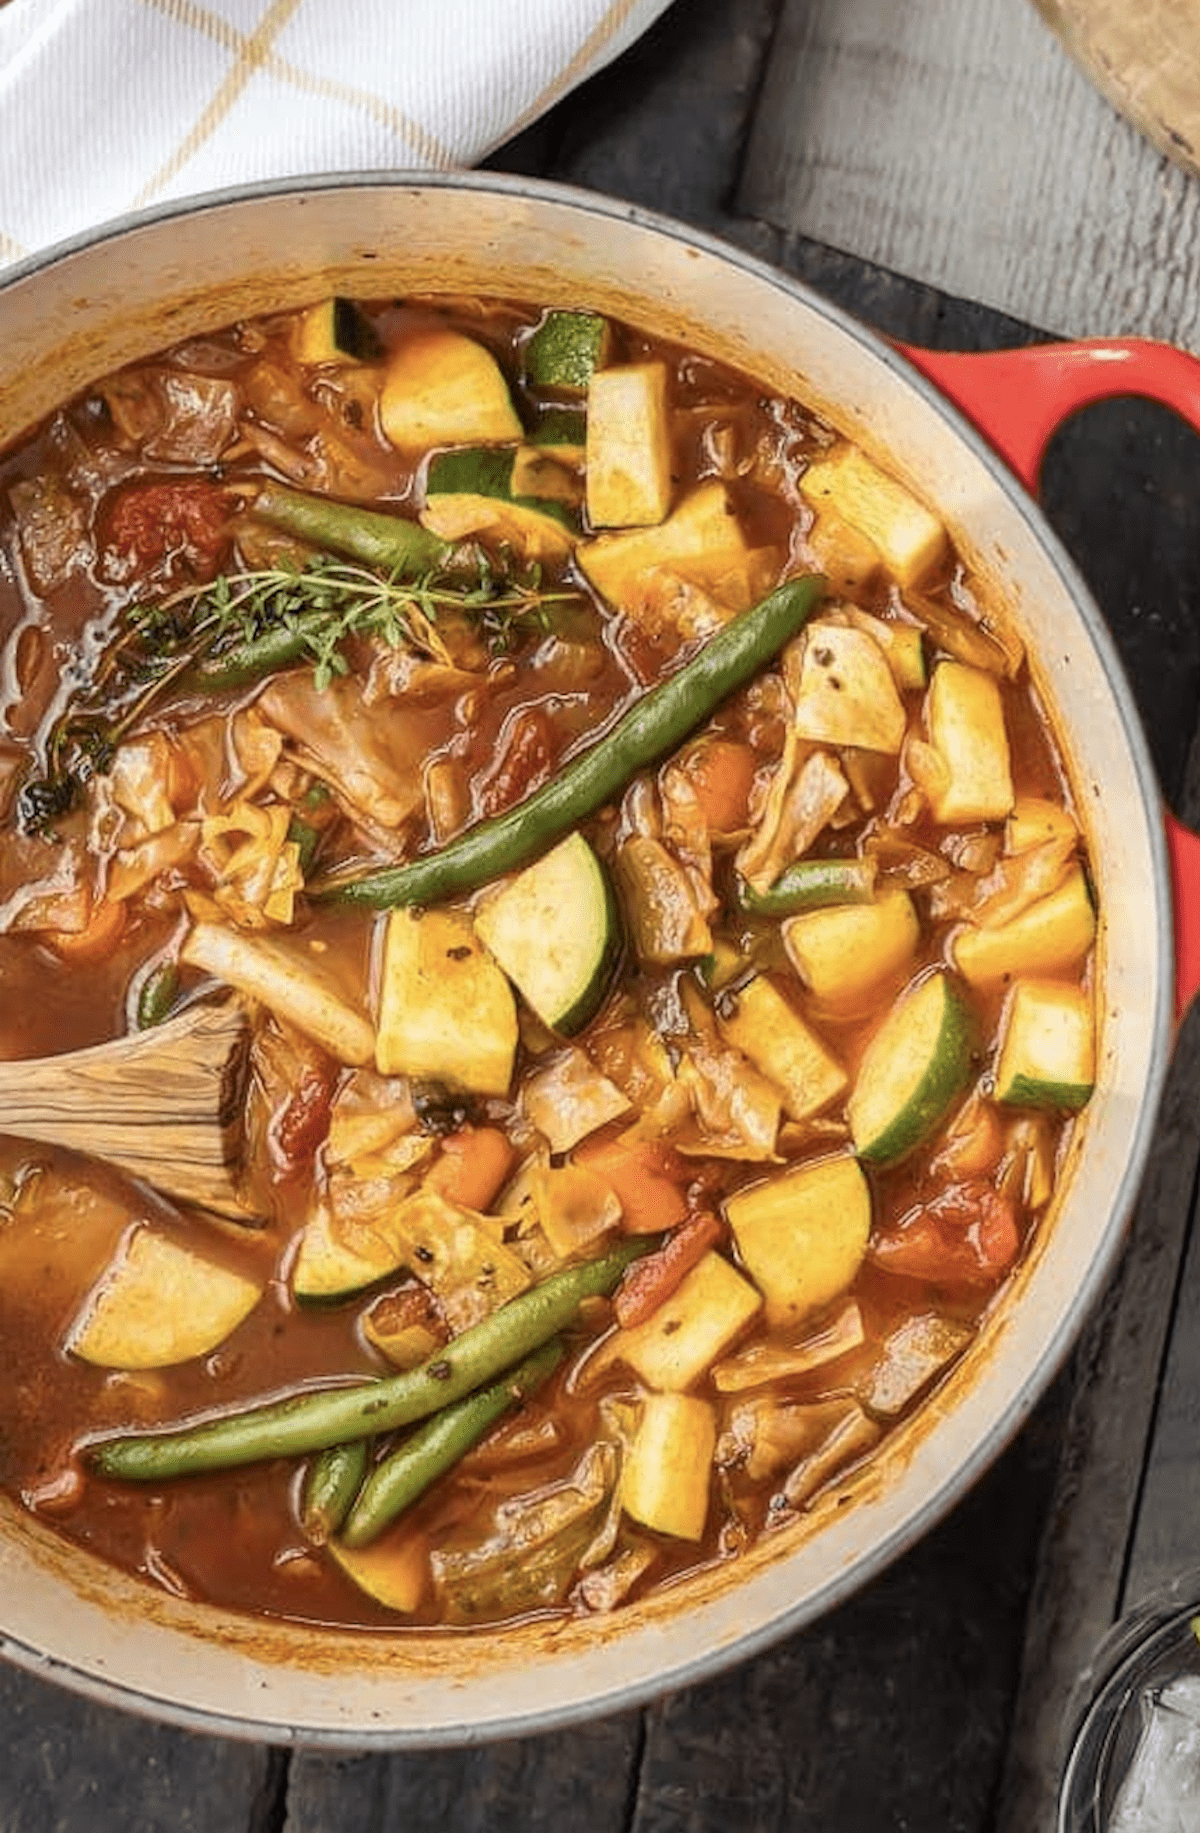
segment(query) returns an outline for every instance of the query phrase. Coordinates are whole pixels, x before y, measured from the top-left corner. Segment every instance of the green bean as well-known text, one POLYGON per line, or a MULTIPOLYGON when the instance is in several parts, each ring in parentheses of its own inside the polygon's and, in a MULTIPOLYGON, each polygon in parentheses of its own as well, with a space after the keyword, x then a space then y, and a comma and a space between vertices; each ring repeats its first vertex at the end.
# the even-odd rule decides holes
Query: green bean
POLYGON ((315 1545, 322 1545, 342 1527, 358 1495, 367 1472, 369 1457, 369 1440, 357 1439, 322 1450, 314 1457, 305 1474, 300 1507, 300 1524, 308 1540, 315 1545))
POLYGON ((794 862, 779 875, 765 892, 759 892, 742 880, 738 880, 738 902, 750 914, 778 917, 832 905, 868 903, 873 898, 876 874, 873 862, 858 858, 848 859, 802 859, 794 862))
POLYGON ((558 1367, 566 1350, 561 1340, 554 1337, 508 1374, 434 1415, 377 1465, 365 1482, 344 1523, 340 1537, 347 1546, 358 1548, 370 1543, 441 1476, 454 1466, 508 1410, 522 1403, 558 1367))
POLYGON ((375 908, 428 903, 475 888, 529 860, 621 792, 635 774, 675 748, 722 700, 752 677, 804 625, 824 590, 824 580, 812 576, 788 582, 718 631, 686 665, 639 700, 605 736, 575 758, 538 791, 502 814, 476 824, 438 851, 401 865, 353 878, 330 880, 317 888, 317 895, 375 908))
POLYGON ((451 553, 448 544, 415 521, 296 491, 277 484, 267 484, 259 491, 252 506, 252 515, 322 550, 341 554, 397 577, 414 577, 440 566, 451 553))
POLYGON ((161 1431, 96 1439, 83 1450, 101 1474, 126 1480, 150 1482, 282 1457, 306 1455, 341 1443, 394 1430, 427 1417, 483 1386, 571 1324, 585 1299, 611 1294, 627 1265, 654 1246, 654 1237, 629 1237, 599 1259, 563 1269, 501 1307, 411 1371, 348 1386, 303 1391, 279 1401, 161 1431))

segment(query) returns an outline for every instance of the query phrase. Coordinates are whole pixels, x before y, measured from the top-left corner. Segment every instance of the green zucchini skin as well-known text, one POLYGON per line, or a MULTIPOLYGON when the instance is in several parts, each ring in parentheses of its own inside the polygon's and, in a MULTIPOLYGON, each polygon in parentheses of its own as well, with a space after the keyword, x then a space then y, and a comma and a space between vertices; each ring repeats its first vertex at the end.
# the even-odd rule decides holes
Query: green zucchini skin
POLYGON ((398 866, 317 887, 317 897, 380 910, 402 904, 429 904, 478 887, 525 863, 619 794, 638 771, 672 750, 730 694, 745 683, 803 628, 825 591, 824 578, 812 575, 788 582, 719 630, 679 672, 662 682, 628 710, 616 726, 527 799, 500 815, 478 823, 440 850, 398 866))

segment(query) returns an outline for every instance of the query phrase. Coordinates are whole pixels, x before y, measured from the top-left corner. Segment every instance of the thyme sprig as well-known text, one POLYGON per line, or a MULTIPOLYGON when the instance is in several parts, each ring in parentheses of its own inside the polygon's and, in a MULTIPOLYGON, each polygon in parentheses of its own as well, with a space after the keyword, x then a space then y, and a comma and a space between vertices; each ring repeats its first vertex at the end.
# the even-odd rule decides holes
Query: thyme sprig
POLYGON ((88 777, 108 769, 115 745, 173 685, 211 689, 240 686, 301 661, 311 661, 318 690, 350 670, 349 645, 370 640, 449 664, 454 660, 438 624, 449 615, 468 617, 493 652, 505 653, 527 632, 549 627, 549 606, 578 596, 573 591, 545 591, 538 570, 498 573, 480 551, 469 582, 434 574, 413 581, 324 554, 299 567, 275 566, 229 573, 178 589, 156 603, 130 605, 90 679, 76 691, 47 734, 43 749, 44 773, 25 782, 18 812, 25 831, 43 832, 72 807, 88 777))

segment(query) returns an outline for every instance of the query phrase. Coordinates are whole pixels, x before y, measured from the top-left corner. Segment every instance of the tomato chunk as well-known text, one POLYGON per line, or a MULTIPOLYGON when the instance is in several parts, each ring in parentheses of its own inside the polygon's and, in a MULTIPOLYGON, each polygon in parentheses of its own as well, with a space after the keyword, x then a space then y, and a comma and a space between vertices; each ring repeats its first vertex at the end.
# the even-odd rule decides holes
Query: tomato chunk
POLYGON ((998 1282, 1015 1260, 1021 1244, 1013 1202, 981 1179, 952 1184, 929 1203, 911 1211, 897 1226, 880 1232, 871 1245, 868 1258, 881 1269, 892 1274, 949 1286, 988 1286, 998 1282))

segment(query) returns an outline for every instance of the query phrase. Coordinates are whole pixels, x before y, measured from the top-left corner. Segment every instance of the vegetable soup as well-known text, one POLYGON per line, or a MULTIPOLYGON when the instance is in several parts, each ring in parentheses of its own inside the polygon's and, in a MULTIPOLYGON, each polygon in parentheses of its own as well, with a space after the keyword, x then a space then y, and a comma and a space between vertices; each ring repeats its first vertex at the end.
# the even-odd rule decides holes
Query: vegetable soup
POLYGON ((251 1039, 226 1213, 198 1209, 92 1159, 12 1137, 0 1140, 0 1483, 64 1535, 170 1592, 229 1608, 334 1624, 485 1626, 541 1613, 602 1613, 777 1532, 859 1471, 964 1354, 1037 1229, 1094 1074, 1094 897, 1068 783, 1016 639, 925 502, 795 400, 592 312, 463 299, 323 302, 191 341, 98 382, 0 457, 0 1056, 38 1059, 146 1031, 213 1003, 245 1010, 251 1039))

